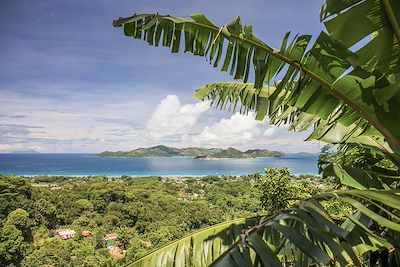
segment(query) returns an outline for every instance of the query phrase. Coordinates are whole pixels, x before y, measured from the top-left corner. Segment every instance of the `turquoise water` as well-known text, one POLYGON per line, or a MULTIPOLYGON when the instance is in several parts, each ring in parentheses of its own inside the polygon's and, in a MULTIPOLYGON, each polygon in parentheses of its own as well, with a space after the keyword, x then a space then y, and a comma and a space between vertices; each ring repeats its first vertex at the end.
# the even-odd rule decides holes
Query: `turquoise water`
POLYGON ((317 155, 295 155, 278 158, 234 159, 204 160, 183 157, 143 158, 124 158, 98 157, 92 154, 9 154, 5 153, 0 155, 0 174, 29 175, 57 175, 86 176, 95 175, 118 176, 126 175, 135 176, 149 176, 153 175, 162 176, 192 176, 215 175, 242 175, 254 173, 255 171, 261 172, 268 167, 287 167, 291 169, 294 174, 317 174, 317 155))

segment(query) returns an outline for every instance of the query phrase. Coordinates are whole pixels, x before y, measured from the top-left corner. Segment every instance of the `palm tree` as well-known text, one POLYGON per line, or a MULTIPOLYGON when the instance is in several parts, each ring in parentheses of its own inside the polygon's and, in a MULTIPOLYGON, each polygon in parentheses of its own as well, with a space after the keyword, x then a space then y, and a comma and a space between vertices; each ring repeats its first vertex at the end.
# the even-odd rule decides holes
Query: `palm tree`
POLYGON ((400 2, 393 0, 353 0, 331 1, 327 0, 320 12, 320 17, 326 28, 312 44, 310 35, 295 36, 292 40, 287 33, 280 48, 276 50, 253 35, 252 26, 242 25, 239 17, 219 28, 205 16, 200 14, 193 15, 188 19, 152 14, 142 14, 116 20, 112 24, 117 27, 123 26, 126 36, 144 40, 151 45, 171 47, 173 54, 182 50, 198 56, 207 57, 214 67, 219 67, 243 82, 220 82, 209 84, 195 92, 195 96, 201 100, 210 99, 213 106, 235 110, 239 109, 243 113, 254 111, 258 120, 268 116, 272 124, 288 124, 292 130, 297 131, 314 128, 307 140, 317 140, 338 145, 343 154, 353 147, 361 147, 392 162, 392 167, 388 168, 378 164, 355 166, 326 161, 322 166, 326 174, 334 175, 344 187, 340 190, 319 195, 301 203, 297 206, 263 218, 250 228, 246 228, 255 219, 230 222, 206 229, 170 244, 140 259, 130 266, 182 266, 186 265, 203 266, 211 264, 217 266, 262 266, 351 265, 362 266, 366 261, 365 255, 369 254, 369 262, 372 266, 377 261, 400 265, 400 191, 398 187, 400 176, 400 45, 400 2), (321 203, 330 199, 336 199, 352 207, 353 212, 342 211, 347 219, 341 223, 335 221, 321 203), (250 70, 254 71, 254 83, 248 83, 250 70), (239 235, 238 229, 244 229, 239 235))

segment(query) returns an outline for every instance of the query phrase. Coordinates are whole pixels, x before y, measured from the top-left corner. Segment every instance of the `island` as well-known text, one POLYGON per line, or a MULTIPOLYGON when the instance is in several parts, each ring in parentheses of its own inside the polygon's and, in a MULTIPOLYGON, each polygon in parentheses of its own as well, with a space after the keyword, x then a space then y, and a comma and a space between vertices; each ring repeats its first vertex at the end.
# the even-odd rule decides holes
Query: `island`
POLYGON ((262 157, 281 157, 286 155, 283 152, 277 151, 272 151, 265 149, 255 149, 244 151, 239 150, 231 147, 226 149, 218 148, 204 148, 198 147, 180 148, 176 148, 160 145, 152 147, 146 148, 140 148, 129 151, 117 151, 115 152, 107 151, 97 154, 97 156, 106 157, 192 157, 196 159, 210 159, 233 158, 247 159, 262 157))

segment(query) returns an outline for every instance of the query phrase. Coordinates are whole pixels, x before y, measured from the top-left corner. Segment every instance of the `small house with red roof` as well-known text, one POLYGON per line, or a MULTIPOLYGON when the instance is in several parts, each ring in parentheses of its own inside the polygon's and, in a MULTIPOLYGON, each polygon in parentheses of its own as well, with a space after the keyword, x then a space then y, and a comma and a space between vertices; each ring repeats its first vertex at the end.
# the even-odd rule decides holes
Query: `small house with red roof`
POLYGON ((68 229, 58 229, 53 231, 54 234, 59 236, 61 240, 65 240, 74 238, 76 233, 74 230, 68 229))
POLYGON ((82 232, 83 237, 91 237, 92 235, 93 234, 89 231, 82 231, 82 232))
POLYGON ((112 234, 106 234, 106 237, 105 235, 104 240, 108 241, 117 239, 118 238, 118 234, 114 233, 110 233, 112 234))

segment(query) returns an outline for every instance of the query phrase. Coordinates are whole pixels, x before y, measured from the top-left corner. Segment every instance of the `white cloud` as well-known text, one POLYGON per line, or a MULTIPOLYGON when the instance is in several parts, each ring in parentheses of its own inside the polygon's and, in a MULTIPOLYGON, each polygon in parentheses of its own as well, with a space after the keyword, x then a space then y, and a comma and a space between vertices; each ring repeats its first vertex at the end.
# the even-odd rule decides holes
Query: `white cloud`
POLYGON ((243 115, 239 113, 235 113, 228 119, 223 118, 219 122, 215 123, 211 126, 207 126, 197 135, 192 137, 193 141, 199 145, 224 147, 229 146, 233 146, 237 147, 243 145, 248 145, 257 139, 262 138, 263 136, 271 136, 274 134, 275 128, 269 127, 266 130, 265 127, 269 125, 264 121, 259 121, 255 120, 255 114, 251 113, 247 115, 243 115))
POLYGON ((17 92, 9 92, 0 88, 0 99, 7 99, 0 108, 0 152, 7 152, 33 149, 38 151, 53 152, 100 152, 106 150, 126 150, 144 145, 145 139, 142 132, 148 117, 154 107, 141 98, 119 94, 103 95, 99 93, 94 97, 85 96, 80 99, 53 99, 32 95, 23 95, 17 92), (35 148, 38 144, 42 147, 35 148), (102 99, 108 98, 108 102, 102 99))
POLYGON ((100 152, 106 150, 128 150, 140 147, 147 147, 160 144, 176 147, 201 146, 224 147, 231 146, 243 150, 253 148, 264 148, 289 152, 296 151, 319 151, 318 146, 314 143, 301 141, 311 132, 295 133, 288 132, 285 126, 276 127, 269 125, 267 121, 261 122, 255 120, 253 112, 248 116, 237 114, 230 114, 216 109, 210 110, 208 103, 195 103, 183 104, 178 96, 172 95, 162 98, 156 107, 144 99, 139 99, 122 95, 107 95, 108 102, 103 101, 103 97, 97 95, 96 101, 88 102, 84 99, 94 99, 91 97, 61 101, 34 96, 26 96, 16 93, 0 90, 0 99, 8 99, 0 108, 0 152, 6 152, 32 149, 44 152, 100 152))
POLYGON ((297 152, 301 151, 314 152, 319 151, 318 142, 303 142, 310 133, 310 131, 299 133, 295 133, 288 131, 288 127, 284 125, 279 126, 270 125, 267 119, 260 121, 255 120, 255 114, 250 112, 247 116, 239 113, 235 113, 228 118, 224 118, 213 124, 208 126, 204 126, 203 130, 199 134, 188 136, 183 136, 182 141, 187 144, 192 145, 210 147, 219 147, 221 148, 232 147, 244 150, 249 149, 264 148, 272 150, 278 150, 288 152, 297 152))
POLYGON ((149 130, 152 137, 158 139, 169 136, 178 135, 184 135, 190 132, 202 114, 210 109, 209 104, 205 102, 200 102, 193 104, 182 105, 179 99, 176 95, 169 95, 165 98, 164 98, 156 108, 147 124, 147 130, 149 130))
POLYGON ((276 131, 276 126, 271 125, 271 126, 266 129, 263 134, 264 136, 271 137, 276 131))

